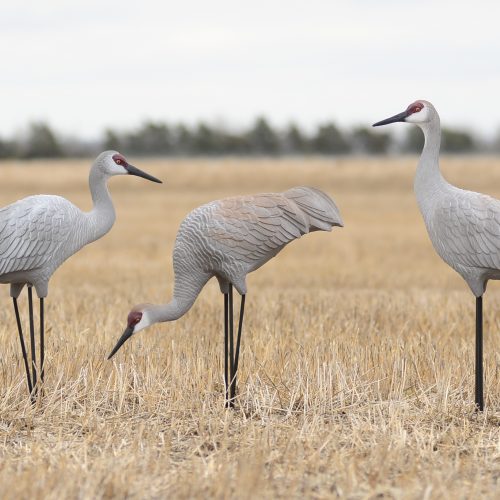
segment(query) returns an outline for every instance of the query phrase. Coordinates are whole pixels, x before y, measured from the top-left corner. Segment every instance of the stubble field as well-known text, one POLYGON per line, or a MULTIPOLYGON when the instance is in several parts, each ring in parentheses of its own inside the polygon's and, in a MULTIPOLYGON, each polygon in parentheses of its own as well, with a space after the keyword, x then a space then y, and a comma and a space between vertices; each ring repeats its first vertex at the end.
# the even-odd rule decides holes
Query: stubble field
MULTIPOLYGON (((500 284, 490 283, 485 300, 485 340, 486 412, 477 415, 473 410, 474 298, 460 278, 434 255, 411 190, 416 158, 237 160, 132 160, 135 165, 164 180, 162 187, 135 177, 113 178, 109 184, 118 218, 110 233, 67 261, 52 278, 46 310, 47 331, 45 396, 34 406, 29 403, 8 286, 0 288, 0 498, 353 498, 497 498, 500 485, 500 284), (124 328, 128 311, 136 302, 167 302, 172 290, 171 254, 177 227, 189 210, 211 199, 237 194, 283 190, 296 185, 313 185, 328 192, 340 207, 346 228, 306 235, 250 277, 239 374, 239 397, 235 411, 223 409, 223 300, 215 280, 210 281, 189 313, 175 323, 157 325, 133 337, 110 362, 105 359, 124 328)), ((87 184, 89 161, 1 163, 0 206, 34 193, 60 194, 87 211, 91 205, 87 184)), ((444 158, 442 167, 447 178, 458 185, 500 197, 500 158, 444 158)), ((25 295, 20 306, 26 312, 25 295)))

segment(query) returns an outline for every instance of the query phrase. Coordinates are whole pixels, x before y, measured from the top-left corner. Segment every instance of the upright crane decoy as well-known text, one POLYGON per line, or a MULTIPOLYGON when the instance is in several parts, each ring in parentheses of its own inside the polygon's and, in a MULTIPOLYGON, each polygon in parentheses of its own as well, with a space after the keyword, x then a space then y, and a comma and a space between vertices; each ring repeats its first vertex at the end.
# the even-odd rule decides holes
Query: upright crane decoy
POLYGON ((115 220, 115 211, 107 186, 107 180, 114 175, 135 175, 157 183, 162 181, 129 164, 124 156, 115 151, 107 151, 100 154, 94 162, 89 175, 89 185, 94 207, 90 212, 84 212, 63 197, 51 195, 38 195, 27 197, 0 209, 0 283, 10 284, 10 292, 13 302, 30 395, 34 402, 37 392, 37 379, 44 382, 44 299, 48 293, 48 283, 55 270, 68 258, 86 245, 104 236, 111 228, 115 220), (25 284, 28 286, 29 321, 31 345, 31 375, 22 329, 17 300, 25 284), (32 287, 34 286, 40 302, 40 363, 37 367, 33 311, 32 287))
POLYGON ((462 276, 476 298, 476 346, 475 403, 478 410, 484 410, 483 383, 483 311, 482 297, 489 279, 500 279, 500 201, 486 195, 457 188, 444 179, 439 168, 439 155, 441 132, 439 115, 431 103, 422 99, 411 104, 403 112, 376 123, 372 126, 379 126, 397 122, 404 122, 416 124, 423 130, 425 141, 416 172, 414 183, 414 191, 430 238, 435 250, 443 260, 462 276))
POLYGON ((112 357, 127 339, 136 333, 155 323, 177 320, 189 310, 207 281, 214 276, 218 279, 220 289, 224 296, 224 345, 225 361, 224 374, 226 407, 233 407, 236 394, 236 384, 245 301, 247 290, 246 275, 260 267, 273 257, 290 242, 312 231, 331 231, 333 226, 344 226, 340 214, 333 200, 322 191, 309 187, 296 187, 285 192, 233 197, 210 202, 191 211, 181 224, 176 239, 173 254, 173 262, 175 277, 173 297, 171 301, 162 305, 141 304, 134 307, 128 315, 127 327, 108 358, 112 357), (233 286, 241 296, 241 301, 236 346, 234 344, 233 312, 233 286))

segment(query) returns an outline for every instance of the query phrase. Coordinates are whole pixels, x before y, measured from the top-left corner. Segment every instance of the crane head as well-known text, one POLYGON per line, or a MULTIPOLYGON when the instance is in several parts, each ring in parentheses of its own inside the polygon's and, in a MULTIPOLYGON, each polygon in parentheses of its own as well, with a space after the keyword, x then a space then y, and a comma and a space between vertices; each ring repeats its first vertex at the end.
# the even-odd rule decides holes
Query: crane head
POLYGON ((162 181, 130 164, 123 155, 115 151, 106 151, 97 157, 96 163, 103 173, 108 176, 121 175, 132 175, 140 177, 156 183, 162 183, 162 181))
POLYGON ((373 124, 374 127, 385 125, 396 122, 405 122, 409 123, 422 124, 430 122, 437 114, 436 110, 430 102, 423 100, 417 100, 408 106, 405 111, 373 124))
POLYGON ((147 312, 147 308, 148 304, 142 304, 133 308, 128 315, 127 320, 127 326, 117 343, 108 357, 108 360, 112 358, 124 343, 134 334, 150 325, 149 317, 147 312))

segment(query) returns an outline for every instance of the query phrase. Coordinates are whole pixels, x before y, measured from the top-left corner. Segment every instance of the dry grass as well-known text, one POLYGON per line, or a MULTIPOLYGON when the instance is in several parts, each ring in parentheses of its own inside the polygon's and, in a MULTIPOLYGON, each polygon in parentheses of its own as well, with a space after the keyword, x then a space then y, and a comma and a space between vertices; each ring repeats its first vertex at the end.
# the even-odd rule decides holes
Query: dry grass
MULTIPOLYGON (((485 353, 487 409, 481 416, 473 413, 474 299, 460 279, 439 260, 430 246, 411 191, 415 158, 403 159, 151 161, 136 161, 137 165, 166 180, 163 187, 135 178, 118 178, 109 182, 119 217, 112 232, 68 261, 53 277, 47 306, 48 378, 43 401, 33 407, 28 403, 13 314, 5 285, 1 288, 0 429, 0 497, 5 498, 208 498, 497 498, 500 480, 500 354, 499 287, 492 282, 485 301, 485 353), (222 354, 222 299, 215 282, 208 285, 191 311, 178 322, 153 327, 130 341, 110 363, 104 360, 123 329, 129 307, 140 301, 165 301, 171 293, 172 276, 170 255, 176 230, 185 213, 202 202, 230 194, 282 190, 297 184, 317 185, 336 198, 347 226, 330 234, 316 233, 290 245, 280 256, 250 277, 240 374, 238 410, 223 409, 222 354)), ((2 164, 1 206, 25 195, 41 192, 62 194, 86 210, 91 206, 86 187, 88 162, 63 162, 59 164, 2 164)), ((494 158, 443 160, 445 174, 451 181, 500 197, 500 161, 494 158)))

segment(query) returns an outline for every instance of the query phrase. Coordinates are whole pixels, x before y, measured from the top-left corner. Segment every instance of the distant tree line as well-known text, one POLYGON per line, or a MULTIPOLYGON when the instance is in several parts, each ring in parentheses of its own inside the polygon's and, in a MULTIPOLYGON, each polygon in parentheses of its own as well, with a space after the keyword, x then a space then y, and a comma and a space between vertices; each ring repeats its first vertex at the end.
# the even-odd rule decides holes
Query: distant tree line
MULTIPOLYGON (((177 156, 264 155, 268 156, 289 155, 335 155, 358 154, 413 153, 421 151, 424 137, 418 127, 408 127, 403 136, 395 136, 389 132, 364 126, 342 129, 333 122, 322 123, 311 132, 306 132, 294 123, 280 129, 273 127, 265 117, 258 117, 250 127, 239 132, 204 122, 191 126, 154 121, 147 121, 136 128, 125 131, 107 129, 100 140, 88 141, 60 136, 46 122, 31 123, 24 132, 11 139, 0 138, 0 158, 45 158, 93 155, 104 149, 116 149, 128 154, 148 156, 177 156)), ((496 140, 486 143, 467 130, 444 128, 442 132, 442 151, 447 153, 500 152, 500 132, 496 140)))

